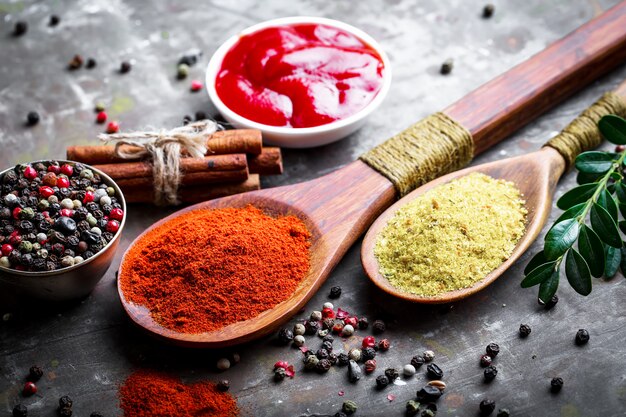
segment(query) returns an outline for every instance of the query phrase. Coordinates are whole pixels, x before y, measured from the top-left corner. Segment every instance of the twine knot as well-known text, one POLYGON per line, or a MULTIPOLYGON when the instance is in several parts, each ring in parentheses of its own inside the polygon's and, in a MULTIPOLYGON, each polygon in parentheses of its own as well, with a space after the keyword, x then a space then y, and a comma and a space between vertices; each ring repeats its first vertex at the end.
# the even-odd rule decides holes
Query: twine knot
POLYGON ((114 144, 116 155, 124 159, 135 159, 148 158, 152 160, 155 204, 160 205, 176 205, 180 203, 178 196, 178 188, 181 182, 182 176, 180 168, 180 158, 184 151, 192 157, 199 158, 204 157, 207 151, 207 138, 221 128, 216 122, 209 120, 203 120, 169 130, 107 134, 101 134, 97 137, 107 144, 114 144))

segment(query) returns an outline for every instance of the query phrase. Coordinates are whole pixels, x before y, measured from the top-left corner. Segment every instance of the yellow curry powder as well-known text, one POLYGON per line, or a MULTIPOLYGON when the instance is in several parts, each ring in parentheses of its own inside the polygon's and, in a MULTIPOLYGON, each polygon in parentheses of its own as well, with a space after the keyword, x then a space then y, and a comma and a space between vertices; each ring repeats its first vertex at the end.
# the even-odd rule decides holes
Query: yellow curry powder
POLYGON ((381 273, 394 286, 403 291, 422 296, 433 296, 450 291, 469 287, 486 276, 510 256, 516 244, 524 233, 526 211, 520 191, 510 182, 494 179, 481 173, 473 173, 437 187, 408 203, 397 211, 377 237, 375 251, 381 273))

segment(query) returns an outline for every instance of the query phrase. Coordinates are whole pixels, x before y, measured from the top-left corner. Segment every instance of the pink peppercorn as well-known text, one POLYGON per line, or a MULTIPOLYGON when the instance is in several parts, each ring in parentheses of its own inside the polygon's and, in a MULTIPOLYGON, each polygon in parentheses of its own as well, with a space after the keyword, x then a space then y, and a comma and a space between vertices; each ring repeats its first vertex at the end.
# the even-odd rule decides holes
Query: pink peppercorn
POLYGON ((116 220, 121 221, 123 217, 124 213, 122 209, 118 208, 113 208, 115 209, 112 209, 109 215, 109 218, 112 220, 116 220))
POLYGON ((118 221, 114 220, 109 220, 106 225, 106 231, 113 233, 117 232, 119 230, 120 224, 118 221))
POLYGON ((108 117, 106 112, 102 111, 98 113, 96 117, 96 121, 98 124, 102 124, 106 122, 107 118, 108 117))
POLYGON ((30 396, 36 393, 37 392, 37 388, 34 382, 27 382, 24 386, 23 391, 23 395, 26 396, 30 396))
POLYGON ((59 174, 60 172, 60 166, 56 165, 49 165, 47 169, 48 172, 51 172, 55 174, 59 174))
POLYGON ((362 346, 364 349, 369 347, 372 348, 375 346, 376 342, 374 337, 372 336, 365 336, 362 342, 362 346))
POLYGON ((117 133, 119 130, 119 124, 115 121, 111 121, 113 122, 109 122, 107 126, 106 133, 111 134, 117 133))
POLYGON ((74 211, 70 209, 65 209, 65 208, 60 210, 60 215, 64 217, 73 217, 74 213, 74 211))
POLYGON ((95 195, 93 191, 87 191, 84 196, 83 201, 84 204, 94 201, 95 195))
POLYGON ((284 361, 277 361, 274 365, 274 369, 280 368, 287 369, 289 366, 288 362, 284 361))
POLYGON ((73 173, 73 169, 72 165, 68 164, 65 164, 61 166, 60 171, 63 174, 69 177, 71 177, 73 173))
POLYGON ((39 188, 39 194, 46 199, 51 196, 54 195, 54 191, 51 187, 47 186, 43 186, 39 188))
POLYGON ((57 187, 62 188, 68 188, 70 184, 68 178, 64 177, 59 177, 57 180, 57 187))
POLYGON ((322 312, 322 316, 324 319, 329 318, 334 318, 335 316, 335 312, 330 308, 323 308, 322 312))
POLYGON ((388 339, 383 339, 378 342, 378 346, 379 350, 386 351, 390 348, 390 343, 388 339))
POLYGON ((9 256, 9 255, 13 250, 13 246, 9 244, 3 244, 0 248, 0 250, 3 256, 9 256))
POLYGON ((17 220, 18 218, 19 220, 19 215, 22 210, 20 207, 15 207, 12 213, 13 218, 17 220))
POLYGON ((350 325, 356 328, 358 324, 358 318, 356 317, 348 317, 343 320, 345 325, 350 325))
POLYGON ((27 166, 24 171, 24 177, 30 180, 31 180, 37 177, 38 176, 37 171, 33 168, 29 166, 27 166))
POLYGON ((200 91, 203 87, 202 83, 201 82, 197 80, 193 80, 191 83, 191 91, 194 92, 200 91))

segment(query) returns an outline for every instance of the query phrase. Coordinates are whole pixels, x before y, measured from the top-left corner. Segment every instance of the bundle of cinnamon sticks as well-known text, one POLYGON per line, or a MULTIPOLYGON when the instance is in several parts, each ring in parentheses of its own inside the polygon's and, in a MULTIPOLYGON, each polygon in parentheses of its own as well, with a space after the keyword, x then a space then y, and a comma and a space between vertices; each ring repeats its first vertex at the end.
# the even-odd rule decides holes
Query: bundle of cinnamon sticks
MULTIPOLYGON (((180 164, 183 174, 179 192, 179 200, 184 203, 194 203, 248 191, 260 189, 260 175, 280 175, 283 170, 280 148, 262 146, 261 131, 248 129, 218 131, 207 138, 207 153, 203 158, 181 157, 180 164)), ((121 188, 128 203, 149 203, 154 201, 152 166, 150 161, 125 159, 118 156, 114 146, 72 146, 67 148, 67 159, 91 165, 109 175, 121 188)), ((123 148, 131 145, 122 145, 123 148)))

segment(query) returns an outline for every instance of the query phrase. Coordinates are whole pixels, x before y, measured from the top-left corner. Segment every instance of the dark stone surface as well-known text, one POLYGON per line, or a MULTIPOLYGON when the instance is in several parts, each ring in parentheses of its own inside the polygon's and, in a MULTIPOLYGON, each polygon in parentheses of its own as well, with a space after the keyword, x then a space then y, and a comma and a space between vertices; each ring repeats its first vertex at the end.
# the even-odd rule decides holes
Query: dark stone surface
MULTIPOLYGON (((496 2, 495 16, 482 20, 482 1, 306 1, 236 2, 79 0, 62 2, 0 1, 0 167, 42 158, 63 158, 66 145, 92 142, 103 127, 94 123, 94 102, 106 102, 111 119, 119 120, 123 129, 139 129, 146 126, 173 127, 197 110, 214 111, 204 93, 189 93, 190 79, 201 79, 209 56, 226 37, 253 23, 275 17, 302 14, 336 18, 358 26, 379 40, 389 53, 395 77, 387 100, 363 129, 339 143, 315 149, 285 152, 285 175, 264 180, 265 188, 311 179, 340 167, 417 119, 442 108, 577 27, 617 1, 552 1, 496 2), (176 81, 176 63, 183 52, 199 47, 205 54, 186 81, 176 81), (97 59, 97 68, 68 72, 66 64, 76 54, 97 59), (29 31, 19 39, 9 36, 16 20, 28 21, 29 31), (38 126, 25 128, 26 114, 33 109, 42 116, 38 126), (446 77, 438 73, 442 61, 454 58, 454 71, 446 77), (124 60, 132 61, 132 71, 122 75, 116 71, 124 60), (57 27, 48 27, 49 15, 58 14, 62 19, 57 27)), ((564 283, 559 291, 560 301, 552 311, 544 311, 536 304, 536 291, 518 287, 527 256, 487 290, 454 305, 434 307, 412 305, 382 294, 363 276, 357 242, 307 307, 307 313, 322 306, 332 285, 342 285, 344 293, 334 304, 359 315, 386 319, 392 349, 377 356, 378 369, 399 368, 427 348, 435 351, 449 388, 439 402, 439 416, 477 416, 480 400, 490 398, 516 416, 622 416, 626 405, 626 316, 621 302, 626 296, 626 286, 621 275, 611 280, 595 280, 593 293, 586 298, 577 295, 564 283), (494 362, 500 372, 492 384, 484 384, 479 359, 487 343, 498 342, 502 350, 494 362), (588 328, 592 340, 583 347, 573 344, 577 329, 588 328), (557 396, 550 393, 550 380, 558 375, 564 379, 564 388, 557 396), (519 323, 528 323, 534 330, 526 340, 518 338, 519 323)), ((74 400, 75 415, 82 417, 97 409, 107 416, 118 415, 116 388, 132 370, 143 367, 161 368, 191 380, 227 377, 245 415, 266 416, 333 415, 347 398, 357 401, 360 416, 404 414, 404 404, 426 383, 425 366, 403 386, 391 385, 381 392, 375 389, 376 372, 350 385, 346 367, 334 367, 327 374, 303 373, 298 350, 274 346, 269 338, 238 348, 243 362, 219 376, 213 368, 220 351, 191 351, 163 345, 130 325, 117 298, 114 273, 123 251, 138 233, 172 211, 133 205, 114 266, 87 299, 58 307, 14 298, 3 291, 0 297, 0 313, 6 316, 0 323, 0 415, 8 417, 15 403, 25 403, 33 416, 54 416, 58 398, 68 393, 74 400), (35 396, 25 399, 19 395, 30 365, 39 364, 46 370, 35 396), (279 358, 297 364, 297 376, 275 385, 271 368, 279 358)), ((475 160, 474 164, 533 151, 603 93, 626 78, 624 66, 475 160)), ((360 337, 349 341, 335 340, 335 353, 360 343, 360 337)), ((559 194, 575 182, 571 172, 560 185, 559 194)))

